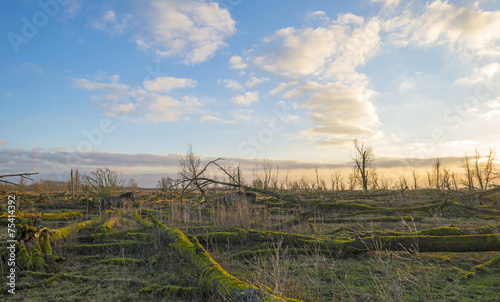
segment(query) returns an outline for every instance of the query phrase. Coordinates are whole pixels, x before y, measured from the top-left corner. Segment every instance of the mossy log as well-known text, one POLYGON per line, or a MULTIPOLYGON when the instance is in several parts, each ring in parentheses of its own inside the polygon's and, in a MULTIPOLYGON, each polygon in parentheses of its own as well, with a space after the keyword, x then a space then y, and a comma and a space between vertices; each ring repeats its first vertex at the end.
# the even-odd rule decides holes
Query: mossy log
POLYGON ((274 230, 281 230, 289 228, 300 224, 307 221, 311 216, 312 212, 307 211, 299 214, 294 217, 293 218, 278 224, 273 225, 266 227, 267 229, 274 230))
POLYGON ((476 272, 483 272, 488 269, 494 266, 500 267, 500 255, 496 255, 494 258, 487 262, 482 264, 477 265, 470 271, 466 273, 461 277, 465 278, 471 278, 475 276, 476 272))
POLYGON ((103 264, 118 265, 122 266, 129 265, 139 265, 143 263, 144 263, 144 261, 140 259, 132 258, 116 257, 112 257, 114 258, 110 258, 104 259, 99 261, 99 263, 103 264))
POLYGON ((63 250, 67 252, 71 252, 81 254, 105 253, 109 253, 116 254, 121 253, 123 249, 127 252, 134 252, 143 250, 147 249, 154 244, 150 242, 140 242, 133 240, 124 240, 119 242, 106 243, 96 244, 73 244, 62 245, 63 250))
POLYGON ((79 275, 60 273, 55 274, 51 273, 38 272, 34 271, 24 271, 20 274, 24 275, 28 275, 37 278, 44 278, 42 279, 48 278, 44 283, 57 276, 58 279, 74 281, 81 282, 92 282, 103 285, 104 284, 110 284, 119 283, 124 284, 131 287, 135 287, 144 288, 150 285, 145 282, 140 280, 135 280, 123 278, 106 278, 108 279, 97 278, 79 275))
POLYGON ((201 290, 197 287, 187 287, 168 285, 151 285, 141 289, 140 292, 143 293, 153 293, 171 296, 188 297, 201 295, 201 290))
POLYGON ((311 219, 309 220, 315 223, 346 223, 355 222, 359 223, 374 222, 401 222, 402 219, 406 221, 412 221, 410 220, 418 221, 422 221, 424 217, 418 216, 415 217, 411 216, 383 216, 381 217, 358 218, 319 218, 311 219))
POLYGON ((224 270, 201 245, 194 236, 192 242, 187 238, 185 234, 178 229, 172 229, 167 227, 158 221, 150 214, 149 218, 154 224, 170 242, 171 246, 183 257, 187 259, 199 273, 199 283, 201 288, 231 301, 287 301, 289 300, 274 296, 254 286, 240 280, 236 278, 224 270))
POLYGON ((305 204, 311 207, 317 207, 318 209, 325 210, 342 210, 363 211, 378 211, 379 209, 380 208, 364 204, 351 202, 341 202, 327 203, 310 201, 305 204))
POLYGON ((114 239, 126 237, 133 238, 133 236, 128 234, 134 234, 139 233, 146 235, 145 233, 140 232, 144 230, 143 226, 138 228, 126 229, 124 230, 112 232, 106 232, 96 233, 88 235, 82 235, 78 236, 78 241, 83 242, 92 242, 109 239, 114 239))
POLYGON ((500 250, 500 238, 499 234, 490 234, 488 235, 471 235, 449 236, 379 236, 356 239, 348 244, 346 251, 357 252, 363 252, 373 250, 407 251, 430 252, 471 252, 494 251, 500 250))
POLYGON ((496 251, 500 250, 500 234, 472 235, 448 236, 376 236, 345 240, 338 240, 322 239, 301 235, 267 231, 241 230, 233 233, 227 232, 210 233, 203 239, 224 243, 264 242, 273 240, 277 242, 282 240, 283 244, 294 246, 296 248, 304 248, 329 250, 331 254, 354 254, 367 252, 375 250, 384 250, 399 251, 404 250, 426 252, 467 252, 490 251, 496 251))
POLYGON ((427 229, 416 232, 408 233, 389 231, 373 230, 368 232, 357 232, 353 230, 352 231, 353 234, 358 237, 383 236, 446 236, 469 235, 480 235, 495 234, 499 233, 500 228, 500 224, 492 225, 473 228, 442 227, 434 228, 427 229))
POLYGON ((57 203, 53 202, 55 203, 50 203, 36 204, 36 207, 39 208, 47 208, 58 209, 62 208, 73 209, 80 209, 84 210, 88 207, 87 206, 86 204, 79 204, 61 203, 57 203))
POLYGON ((52 230, 50 230, 51 234, 51 237, 56 240, 64 239, 65 238, 69 236, 72 230, 76 232, 77 232, 81 229, 86 226, 89 226, 94 224, 98 221, 94 219, 92 220, 86 221, 79 223, 70 225, 66 227, 58 229, 52 230))

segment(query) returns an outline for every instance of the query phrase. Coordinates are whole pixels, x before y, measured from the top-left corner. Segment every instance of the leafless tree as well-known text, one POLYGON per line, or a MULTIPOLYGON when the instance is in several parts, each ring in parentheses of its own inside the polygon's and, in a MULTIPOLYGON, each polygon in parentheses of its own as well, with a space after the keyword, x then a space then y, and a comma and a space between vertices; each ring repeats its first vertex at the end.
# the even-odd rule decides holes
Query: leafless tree
POLYGON ((413 186, 412 188, 413 190, 417 190, 418 188, 418 181, 420 176, 418 174, 416 170, 415 166, 412 166, 411 171, 410 169, 411 173, 413 182, 413 186))
POLYGON ((452 173, 451 173, 449 168, 443 166, 442 168, 441 179, 442 187, 450 191, 453 187, 452 178, 452 173))
POLYGON ((434 170, 433 171, 435 178, 435 186, 437 190, 440 190, 441 188, 441 164, 442 164, 440 159, 438 157, 433 167, 434 170))
MULTIPOLYGON (((179 162, 179 166, 178 167, 179 171, 178 172, 180 176, 181 180, 186 180, 195 179, 200 172, 202 167, 201 166, 201 160, 199 156, 195 154, 191 145, 189 145, 186 153, 179 162)), ((196 186, 196 181, 191 185, 196 186)))
POLYGON ((342 181, 342 177, 341 172, 340 170, 336 170, 332 176, 331 175, 332 181, 332 191, 335 190, 339 192, 342 181))
POLYGON ((404 191, 408 189, 409 188, 407 179, 404 173, 403 174, 399 176, 399 180, 397 184, 397 188, 402 191, 404 191))
POLYGON ((352 191, 353 190, 357 187, 356 186, 358 179, 356 176, 356 171, 354 167, 353 170, 348 176, 348 189, 352 191))
POLYGON ((475 188, 474 185, 474 179, 475 173, 474 168, 470 163, 470 159, 466 153, 464 158, 462 160, 462 166, 465 171, 465 176, 466 178, 462 182, 466 187, 468 190, 472 190, 475 188))
POLYGON ((427 186, 428 188, 432 188, 434 183, 432 172, 432 171, 427 170, 426 172, 427 178, 427 186))
POLYGON ((138 189, 138 185, 134 178, 130 178, 128 181, 128 182, 126 186, 128 189, 134 191, 138 189))
POLYGON ((377 173, 375 168, 372 168, 372 169, 369 175, 371 186, 372 191, 378 190, 380 188, 379 181, 379 177, 377 173))
POLYGON ((107 168, 99 168, 89 173, 89 174, 84 177, 84 183, 85 191, 98 198, 114 195, 123 187, 125 181, 122 176, 115 171, 113 171, 107 168))
POLYGON ((474 163, 474 167, 475 177, 478 182, 479 186, 481 190, 486 190, 491 182, 493 176, 494 164, 496 153, 494 150, 490 149, 489 154, 482 159, 482 157, 476 148, 474 163))
POLYGON ((365 147, 363 142, 360 143, 356 140, 354 140, 354 150, 351 157, 354 162, 355 166, 355 176, 359 181, 366 195, 368 191, 369 176, 372 168, 372 164, 374 160, 374 156, 373 151, 371 147, 365 147))
POLYGON ((157 184, 157 188, 163 191, 165 191, 172 190, 174 187, 174 181, 172 178, 163 176, 158 180, 157 184))

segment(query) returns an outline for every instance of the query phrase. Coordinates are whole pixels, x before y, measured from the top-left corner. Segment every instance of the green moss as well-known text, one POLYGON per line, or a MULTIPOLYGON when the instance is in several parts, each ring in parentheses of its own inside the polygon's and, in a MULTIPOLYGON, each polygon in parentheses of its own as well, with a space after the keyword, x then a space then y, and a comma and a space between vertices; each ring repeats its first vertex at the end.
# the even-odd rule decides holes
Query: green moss
POLYGON ((117 257, 113 258, 110 258, 99 261, 99 263, 103 264, 120 265, 122 266, 127 265, 139 265, 143 263, 143 260, 139 259, 131 258, 124 258, 117 257))
POLYGON ((31 257, 24 243, 20 247, 17 258, 17 264, 24 268, 29 269, 31 265, 31 257))
POLYGON ((44 269, 46 265, 45 262, 39 243, 37 241, 36 246, 33 250, 31 258, 32 265, 36 270, 40 271, 44 269))
POLYGON ((49 278, 50 279, 47 279, 45 283, 48 284, 49 284, 60 278, 61 278, 62 274, 63 273, 59 273, 55 275, 54 276, 49 278))
POLYGON ((170 296, 179 296, 183 297, 190 296, 196 296, 200 294, 200 292, 199 288, 195 287, 187 287, 168 285, 152 285, 141 289, 140 292, 143 293, 153 293, 165 295, 170 296))
POLYGON ((45 232, 43 238, 43 253, 47 256, 51 256, 53 253, 52 248, 51 246, 49 237, 47 232, 45 232))
POLYGON ((81 254, 100 253, 121 253, 122 249, 124 249, 128 252, 140 251, 141 250, 146 249, 152 245, 148 242, 138 242, 134 240, 122 240, 124 241, 117 242, 97 244, 74 244, 74 243, 62 246, 63 250, 70 252, 81 254))
POLYGON ((52 238, 57 240, 58 239, 63 239, 69 236, 72 231, 76 233, 77 232, 83 228, 87 226, 91 226, 97 223, 99 221, 95 219, 71 225, 63 228, 52 230, 50 230, 52 238))
POLYGON ((198 281, 202 288, 217 295, 240 301, 251 299, 258 299, 264 296, 272 297, 276 301, 286 301, 283 299, 272 296, 263 292, 259 289, 234 277, 224 270, 201 245, 194 236, 192 243, 183 232, 177 229, 171 229, 162 224, 149 214, 149 218, 154 225, 162 231, 164 235, 170 238, 171 244, 177 251, 180 255, 184 257, 196 268, 200 275, 198 281))
POLYGON ((143 241, 147 241, 151 240, 155 237, 153 234, 136 232, 130 232, 125 235, 126 238, 128 238, 143 241))
POLYGON ((435 228, 424 230, 423 230, 417 233, 420 235, 431 236, 444 236, 463 235, 467 235, 467 232, 463 230, 456 227, 438 227, 440 228, 435 228))

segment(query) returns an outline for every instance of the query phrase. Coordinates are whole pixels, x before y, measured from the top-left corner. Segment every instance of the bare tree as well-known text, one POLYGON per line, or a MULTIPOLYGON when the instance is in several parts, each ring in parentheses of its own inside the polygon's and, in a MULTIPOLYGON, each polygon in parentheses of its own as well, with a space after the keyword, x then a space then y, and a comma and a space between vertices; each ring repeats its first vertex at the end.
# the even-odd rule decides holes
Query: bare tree
POLYGON ((451 191, 453 186, 452 179, 452 175, 449 168, 447 168, 443 166, 442 169, 441 179, 442 187, 450 191, 450 189, 451 191))
MULTIPOLYGON (((201 172, 201 160, 199 156, 194 153, 191 145, 188 145, 188 149, 186 153, 183 157, 179 162, 179 174, 182 180, 187 180, 196 179, 197 175, 201 172)), ((196 186, 196 181, 192 184, 196 186)))
POLYGON ((348 189, 352 191, 353 190, 356 188, 356 184, 358 179, 357 179, 356 175, 356 171, 354 167, 353 170, 348 176, 348 189))
POLYGON ((462 166, 465 171, 466 175, 465 174, 466 177, 464 181, 462 182, 466 187, 468 190, 472 190, 475 188, 474 185, 474 178, 475 174, 474 169, 471 165, 470 163, 470 159, 466 153, 464 158, 462 160, 462 166))
POLYGON ((441 188, 441 161, 438 157, 433 167, 434 171, 433 171, 435 178, 435 186, 437 190, 440 190, 441 188))
POLYGON ((377 173, 375 168, 374 167, 371 171, 371 172, 369 175, 371 186, 372 191, 378 190, 380 188, 379 181, 379 177, 377 173))
POLYGON ((332 178, 332 192, 335 188, 336 191, 338 191, 341 189, 342 177, 341 172, 342 171, 338 170, 334 172, 335 173, 331 176, 332 178))
POLYGON ((92 195, 98 198, 114 195, 123 187, 125 181, 122 176, 115 171, 113 171, 107 168, 99 168, 89 173, 89 174, 84 177, 85 190, 92 195))
POLYGON ((368 191, 369 176, 371 172, 372 166, 374 159, 374 155, 371 147, 365 147, 364 142, 360 143, 356 140, 354 140, 354 151, 351 157, 354 162, 355 166, 355 176, 359 181, 363 188, 365 195, 368 191))
POLYGON ((128 181, 127 186, 125 186, 129 189, 127 190, 132 190, 134 191, 138 189, 138 185, 134 178, 130 178, 128 181))
POLYGON ((457 176, 455 172, 453 172, 451 176, 452 182, 453 187, 455 191, 458 191, 458 185, 457 176))
POLYGON ((396 186, 399 190, 404 191, 408 189, 409 188, 407 179, 404 173, 403 174, 399 176, 399 180, 396 186))
POLYGON ((174 182, 172 178, 162 176, 160 180, 158 180, 157 184, 157 188, 163 191, 167 191, 173 189, 174 185, 174 182))
POLYGON ((434 183, 433 178, 432 171, 427 170, 426 172, 427 178, 427 186, 428 188, 432 188, 434 183))
POLYGON ((489 153, 483 160, 480 154, 476 148, 474 162, 474 167, 475 177, 478 182, 479 186, 481 190, 486 190, 492 178, 494 168, 494 164, 496 152, 490 148, 489 153))
POLYGON ((418 181, 420 176, 418 174, 416 170, 415 166, 412 166, 411 171, 410 169, 413 181, 413 185, 412 189, 415 190, 419 189, 418 188, 418 181))

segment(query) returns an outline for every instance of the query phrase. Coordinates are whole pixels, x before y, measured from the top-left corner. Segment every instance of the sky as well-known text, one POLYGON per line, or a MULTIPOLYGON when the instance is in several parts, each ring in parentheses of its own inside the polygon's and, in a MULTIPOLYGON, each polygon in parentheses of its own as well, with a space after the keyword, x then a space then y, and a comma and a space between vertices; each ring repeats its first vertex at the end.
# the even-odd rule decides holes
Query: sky
POLYGON ((309 170, 316 166, 328 169, 349 167, 354 138, 373 148, 377 164, 381 167, 427 166, 436 157, 449 159, 450 164, 457 164, 463 154, 500 148, 500 0, 443 1, 366 0, 362 1, 208 0, 85 1, 79 0, 22 0, 0 2, 0 174, 19 172, 40 172, 39 178, 67 180, 70 168, 85 172, 101 167, 109 167, 136 179, 141 186, 154 186, 159 176, 175 174, 178 161, 189 145, 204 161, 220 157, 228 163, 252 168, 263 159, 269 159, 282 169, 309 170))

